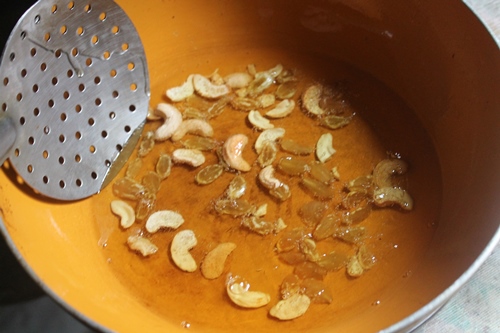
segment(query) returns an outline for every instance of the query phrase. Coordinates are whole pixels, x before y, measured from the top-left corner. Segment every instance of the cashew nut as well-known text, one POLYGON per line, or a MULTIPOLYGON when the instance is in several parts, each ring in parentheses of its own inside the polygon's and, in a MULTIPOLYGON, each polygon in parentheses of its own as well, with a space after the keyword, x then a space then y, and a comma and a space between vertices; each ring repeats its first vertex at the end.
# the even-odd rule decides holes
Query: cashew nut
POLYGON ((373 194, 373 199, 375 204, 380 207, 383 207, 395 205, 399 205, 403 209, 409 211, 413 209, 413 200, 409 193, 403 189, 395 187, 384 187, 375 190, 373 194))
POLYGON ((275 178, 274 173, 274 169, 272 165, 268 165, 261 170, 258 177, 262 185, 268 189, 270 194, 276 198, 282 201, 286 200, 290 197, 291 193, 290 189, 288 185, 275 178))
POLYGON ((324 114, 325 112, 319 105, 320 98, 323 90, 322 84, 315 84, 306 89, 302 96, 302 105, 306 111, 310 113, 318 116, 324 114))
POLYGON ((247 172, 251 170, 251 166, 248 162, 243 159, 242 154, 243 150, 248 142, 248 137, 243 134, 236 134, 229 137, 224 143, 222 151, 223 158, 228 165, 232 168, 240 171, 247 172))
POLYGON ((221 97, 222 96, 227 95, 230 91, 229 87, 225 85, 216 85, 212 83, 209 79, 199 74, 194 74, 192 80, 193 80, 193 84, 195 91, 203 97, 212 99, 221 97))
POLYGON ((332 157, 331 156, 337 151, 333 148, 332 141, 333 143, 333 138, 331 133, 326 133, 322 135, 321 136, 318 141, 316 147, 316 155, 319 161, 323 163, 332 157))
POLYGON ((172 134, 171 139, 173 141, 178 141, 183 138, 187 134, 195 134, 204 137, 212 137, 214 132, 212 126, 206 121, 202 119, 189 119, 181 122, 181 124, 177 127, 176 131, 172 134))
POLYGON ((166 91, 166 96, 173 102, 178 102, 182 101, 192 95, 193 95, 194 91, 193 80, 193 75, 189 75, 186 81, 180 86, 171 88, 166 91))
POLYGON ((392 187, 393 185, 391 179, 392 176, 396 174, 401 175, 407 172, 408 166, 406 162, 400 159, 384 159, 378 163, 374 169, 373 174, 373 182, 376 186, 381 188, 386 187, 392 187))
POLYGON ((205 158, 203 154, 200 150, 194 149, 186 149, 181 148, 174 150, 172 154, 172 158, 175 163, 183 164, 187 164, 192 166, 197 167, 201 165, 205 162, 205 158))
POLYGON ((268 189, 275 189, 279 187, 282 183, 281 181, 274 176, 274 166, 270 165, 265 167, 259 172, 259 181, 268 189))
POLYGON ((233 89, 238 89, 246 87, 252 81, 252 77, 250 74, 243 72, 239 73, 238 71, 238 73, 234 73, 227 75, 224 79, 226 85, 233 89))
POLYGON ((162 211, 157 211, 152 214, 148 219, 145 226, 147 231, 150 233, 154 233, 163 228, 177 229, 185 222, 181 214, 170 210, 160 210, 162 211))
POLYGON ((287 116, 292 112, 295 107, 295 103, 293 100, 285 99, 276 105, 276 107, 266 113, 266 116, 273 118, 283 118, 287 116))
POLYGON ((268 119, 263 117, 260 113, 259 111, 253 110, 251 111, 250 111, 248 115, 248 119, 251 124, 258 129, 263 130, 267 129, 274 128, 274 126, 268 119))
POLYGON ((132 235, 127 238, 127 243, 130 249, 136 251, 140 253, 145 257, 153 254, 157 252, 159 248, 148 239, 138 235, 132 235))
POLYGON ((232 302, 241 307, 248 308, 258 308, 267 305, 270 301, 271 298, 269 294, 263 292, 257 291, 249 291, 250 285, 238 277, 233 277, 229 274, 228 280, 226 286, 227 293, 232 302))
POLYGON ((120 224, 122 228, 128 228, 132 226, 134 224, 135 220, 135 212, 133 208, 127 203, 125 201, 119 200, 113 200, 111 203, 111 208, 112 212, 120 217, 120 224))
POLYGON ((255 143, 254 147, 257 153, 260 154, 264 145, 264 142, 267 140, 272 141, 276 141, 284 136, 285 132, 285 129, 281 128, 270 128, 272 129, 267 129, 262 132, 257 139, 255 143))
POLYGON ((281 320, 291 320, 301 316, 307 311, 310 305, 311 301, 309 297, 303 294, 296 293, 290 296, 289 298, 281 300, 275 305, 270 309, 269 314, 274 317, 281 320))
POLYGON ((181 112, 174 106, 170 104, 164 103, 159 103, 156 108, 156 112, 161 115, 164 120, 164 124, 157 129, 155 133, 155 140, 162 141, 169 139, 178 129, 183 121, 181 112))
POLYGON ((192 230, 182 230, 175 235, 172 241, 170 250, 172 259, 179 269, 188 272, 192 272, 196 271, 197 267, 197 263, 189 252, 193 247, 197 245, 197 238, 192 230))
POLYGON ((228 242, 229 243, 220 243, 206 255, 201 265, 201 271, 204 277, 208 279, 215 279, 222 275, 227 258, 236 247, 236 244, 228 242))

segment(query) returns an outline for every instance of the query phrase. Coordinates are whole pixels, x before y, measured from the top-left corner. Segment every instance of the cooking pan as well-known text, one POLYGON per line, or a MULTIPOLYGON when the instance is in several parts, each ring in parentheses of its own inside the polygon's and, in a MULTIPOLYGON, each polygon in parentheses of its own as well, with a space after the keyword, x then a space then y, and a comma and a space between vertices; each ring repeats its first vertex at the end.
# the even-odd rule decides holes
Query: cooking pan
MULTIPOLYGON (((180 278, 168 258, 161 268, 133 256, 121 242, 121 232, 108 204, 114 198, 110 186, 89 199, 64 203, 41 197, 22 182, 7 162, 0 173, 0 203, 3 234, 25 268, 46 291, 69 311, 99 330, 125 332, 181 331, 186 329, 211 332, 234 331, 274 331, 281 328, 291 331, 391 332, 408 331, 417 326, 439 309, 481 265, 500 239, 498 195, 500 187, 499 131, 500 52, 497 45, 482 24, 462 2, 449 0, 437 3, 433 1, 267 1, 240 2, 218 1, 117 1, 134 22, 144 45, 149 68, 152 105, 166 101, 165 89, 180 84, 189 74, 222 68, 236 58, 244 65, 251 62, 266 68, 277 62, 292 63, 323 61, 327 59, 344 62, 380 82, 401 99, 413 113, 407 116, 426 132, 423 136, 415 132, 399 133, 397 138, 411 143, 417 185, 434 190, 416 198, 415 203, 427 208, 430 215, 415 215, 428 221, 415 222, 415 234, 432 230, 403 262, 397 254, 385 257, 387 271, 374 268, 355 282, 348 280, 344 293, 337 289, 339 301, 292 321, 280 322, 268 318, 265 313, 218 306, 226 300, 222 292, 199 288, 198 282, 208 289, 209 283, 191 276, 180 278), (419 156, 422 147, 432 147, 437 163, 431 159, 425 164, 419 156), (142 280, 136 276, 148 273, 148 267, 158 275, 142 280), (157 304, 169 304, 165 309, 159 309, 157 304), (149 281, 146 286, 132 281, 149 281)), ((164 185, 170 199, 191 188, 179 186, 164 185)), ((415 240, 410 237, 396 246, 402 251, 415 240)), ((252 264, 250 249, 242 249, 245 263, 252 264)), ((395 114, 384 117, 397 118, 402 116, 395 114)), ((380 120, 372 120, 382 128, 380 120)))

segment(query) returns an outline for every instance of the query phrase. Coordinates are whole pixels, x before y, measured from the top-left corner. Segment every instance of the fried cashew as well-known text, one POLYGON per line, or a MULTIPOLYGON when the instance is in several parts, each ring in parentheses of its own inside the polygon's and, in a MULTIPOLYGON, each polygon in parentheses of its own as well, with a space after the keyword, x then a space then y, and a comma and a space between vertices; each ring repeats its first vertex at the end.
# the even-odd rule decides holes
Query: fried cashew
POLYGON ((318 159, 320 162, 324 163, 331 158, 331 157, 336 151, 333 147, 332 142, 333 144, 333 138, 331 134, 330 133, 326 133, 322 135, 321 136, 316 145, 316 155, 318 159))
POLYGON ((125 201, 119 200, 113 200, 111 203, 111 208, 112 212, 120 217, 120 223, 121 227, 126 229, 130 227, 134 224, 135 220, 135 212, 133 208, 127 203, 125 201))
POLYGON ((284 136, 285 132, 285 128, 270 128, 272 129, 267 129, 262 132, 259 136, 255 142, 254 147, 257 153, 260 154, 263 148, 265 140, 274 141, 276 141, 284 136))
POLYGON ((157 211, 152 214, 148 219, 145 224, 146 230, 150 233, 154 233, 163 228, 172 229, 176 229, 180 227, 184 223, 184 219, 181 214, 177 212, 169 210, 160 210, 162 211, 157 211))
POLYGON ((197 238, 192 230, 182 230, 175 235, 173 239, 170 247, 172 260, 173 260, 177 267, 184 271, 189 272, 193 272, 197 270, 197 264, 192 256, 189 251, 197 245, 197 238))
POLYGON ((197 93, 203 97, 207 98, 212 99, 218 98, 228 94, 231 91, 227 85, 218 85, 214 84, 207 78, 199 74, 194 74, 192 79, 194 88, 197 93))
POLYGON ((155 131, 154 139, 158 141, 164 141, 170 138, 178 129, 183 121, 181 112, 174 106, 170 104, 164 103, 159 103, 156 108, 156 112, 164 119, 164 123, 155 131))
POLYGON ((127 238, 127 244, 131 250, 139 252, 141 255, 145 257, 153 254, 157 252, 159 248, 148 239, 138 235, 132 235, 127 238))
POLYGON ((269 294, 263 292, 257 291, 249 291, 250 285, 238 277, 232 277, 230 274, 228 280, 226 284, 226 290, 228 295, 232 302, 241 307, 248 308, 258 308, 267 305, 270 301, 271 298, 269 294))
POLYGON ((270 309, 269 314, 274 317, 281 320, 291 320, 301 316, 307 311, 311 303, 311 301, 309 297, 303 294, 296 293, 286 299, 281 300, 270 309))
POLYGON ((236 170, 246 172, 250 171, 251 166, 248 162, 243 159, 242 154, 244 149, 248 142, 248 137, 243 134, 236 134, 231 136, 224 142, 222 152, 223 157, 224 161, 228 164, 228 166, 236 170))
POLYGON ((192 166, 197 167, 205 163, 205 158, 203 154, 200 150, 194 149, 186 149, 180 148, 175 150, 174 150, 172 154, 172 158, 175 163, 183 164, 187 164, 192 166))
POLYGON ((212 137, 214 133, 212 126, 206 121, 202 119, 189 119, 181 122, 181 123, 171 137, 171 140, 175 142, 180 140, 187 134, 193 134, 198 135, 204 137, 212 137))
POLYGON ((193 75, 189 75, 187 79, 181 86, 169 88, 166 92, 166 96, 173 102, 179 102, 184 100, 190 96, 193 95, 194 91, 193 80, 193 75))
POLYGON ((315 84, 306 89, 302 96, 302 105, 305 110, 309 113, 318 116, 322 115, 326 112, 320 107, 319 103, 323 88, 321 84, 315 84))
POLYGON ((259 174, 258 178, 262 185, 268 189, 276 189, 283 183, 273 175, 275 171, 273 166, 271 165, 270 165, 265 167, 259 172, 259 174))
POLYGON ((267 112, 266 111, 266 116, 272 118, 283 118, 291 114, 295 107, 295 103, 293 100, 285 99, 279 103, 271 110, 267 112))
POLYGON ((258 178, 261 184, 268 189, 270 194, 281 201, 285 201, 291 196, 291 192, 289 186, 278 179, 274 176, 274 168, 271 164, 262 169, 259 173, 258 178))
POLYGON ((228 257, 236 247, 236 244, 229 242, 225 243, 220 243, 206 255, 201 265, 201 271, 203 276, 208 279, 215 279, 221 276, 224 270, 225 263, 228 257))
POLYGON ((401 188, 395 187, 384 187, 375 190, 373 194, 374 203, 380 207, 385 207, 390 206, 397 205, 403 209, 409 211, 413 209, 414 202, 412 198, 409 193, 405 190, 401 188))
POLYGON ((373 182, 376 186, 380 188, 393 186, 392 179, 391 179, 393 175, 401 175, 406 173, 408 169, 408 166, 406 162, 400 159, 384 159, 378 163, 374 169, 373 174, 373 182))
POLYGON ((274 125, 266 118, 261 115, 259 111, 255 110, 253 110, 249 112, 248 117, 249 122, 256 128, 260 130, 264 130, 274 128, 274 125))

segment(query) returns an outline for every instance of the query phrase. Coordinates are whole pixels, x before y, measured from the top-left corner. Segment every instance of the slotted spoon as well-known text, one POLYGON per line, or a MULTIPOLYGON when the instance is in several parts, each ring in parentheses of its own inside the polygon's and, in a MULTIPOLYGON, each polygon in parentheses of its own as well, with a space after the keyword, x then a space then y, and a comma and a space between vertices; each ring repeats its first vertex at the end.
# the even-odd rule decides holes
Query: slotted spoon
POLYGON ((125 12, 111 0, 40 0, 21 17, 11 34, 4 51, 0 66, 0 164, 9 158, 10 164, 29 186, 45 196, 61 200, 75 200, 85 198, 99 192, 120 170, 136 144, 145 122, 149 101, 149 76, 143 46, 135 28, 125 12))

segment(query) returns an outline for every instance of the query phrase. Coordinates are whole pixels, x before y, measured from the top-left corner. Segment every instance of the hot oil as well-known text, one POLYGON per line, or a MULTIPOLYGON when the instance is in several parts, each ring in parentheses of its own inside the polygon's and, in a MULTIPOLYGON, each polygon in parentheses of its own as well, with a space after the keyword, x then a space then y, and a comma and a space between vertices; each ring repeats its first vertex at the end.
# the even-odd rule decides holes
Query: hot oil
MULTIPOLYGON (((156 210, 169 209, 181 213, 186 221, 179 230, 192 229, 198 238, 198 244, 191 252, 197 263, 201 264, 205 254, 220 242, 235 242, 237 247, 226 262, 224 274, 216 280, 206 280, 200 272, 186 273, 176 268, 169 255, 170 242, 177 231, 161 231, 149 237, 160 249, 154 256, 144 258, 128 249, 126 243, 128 235, 137 233, 145 224, 139 221, 129 230, 120 230, 118 218, 110 213, 109 202, 114 199, 109 186, 96 199, 97 222, 103 248, 103 255, 121 283, 128 287, 133 295, 152 311, 181 326, 206 330, 273 331, 284 328, 299 331, 307 327, 333 326, 335 321, 352 319, 353 313, 370 310, 374 304, 383 304, 382 291, 409 278, 408 272, 416 270, 433 234, 439 211, 441 185, 438 161, 430 140, 410 109, 380 82, 340 62, 266 48, 267 49, 222 50, 219 55, 205 54, 185 59, 172 71, 167 79, 162 75, 154 76, 152 82, 152 105, 165 100, 164 89, 179 85, 192 73, 208 75, 218 68, 221 75, 245 70, 247 64, 254 63, 259 71, 268 69, 280 63, 286 68, 295 69, 300 80, 299 93, 313 82, 342 88, 355 115, 350 125, 334 131, 316 125, 317 121, 302 112, 298 105, 290 117, 271 121, 276 125, 286 129, 285 137, 313 147, 322 133, 331 132, 336 153, 326 164, 330 168, 337 166, 341 180, 335 184, 337 195, 329 205, 330 213, 339 201, 342 184, 356 177, 370 174, 377 163, 391 153, 400 155, 411 166, 404 182, 415 203, 414 211, 406 212, 396 208, 374 209, 369 218, 361 223, 367 230, 366 244, 378 259, 375 266, 358 278, 349 278, 343 269, 328 274, 325 280, 331 289, 334 301, 330 304, 312 304, 305 316, 290 322, 280 322, 269 317, 268 311, 279 299, 279 287, 284 277, 292 272, 294 268, 279 261, 274 248, 281 234, 262 236, 240 227, 240 219, 217 215, 213 209, 213 201, 220 197, 235 174, 226 172, 212 184, 202 186, 195 184, 194 177, 199 169, 180 165, 173 166, 171 174, 163 183, 157 197, 156 210), (245 310, 233 305, 225 293, 225 280, 229 273, 243 277, 250 283, 251 289, 269 293, 272 299, 270 305, 254 310, 245 310)), ((251 171, 243 174, 249 186, 243 198, 255 204, 268 203, 267 220, 274 221, 280 216, 290 229, 304 226, 297 212, 302 205, 315 199, 298 185, 299 179, 276 173, 277 177, 292 187, 292 198, 280 204, 258 185, 257 175, 260 168, 254 165, 251 171)), ((214 129, 214 137, 222 142, 231 134, 241 133, 249 136, 249 143, 242 154, 251 164, 258 157, 252 146, 259 134, 246 120, 247 113, 227 108, 221 115, 210 121, 214 129)), ((158 144, 144 160, 142 172, 153 169, 160 152, 170 153, 181 145, 168 142, 158 144)), ((352 255, 356 250, 353 246, 331 238, 318 243, 318 248, 326 253, 335 249, 352 255)), ((218 162, 215 153, 206 153, 206 165, 218 162)), ((147 123, 145 130, 155 130, 161 122, 147 123)), ((280 151, 274 166, 280 157, 290 155, 280 151)), ((316 158, 311 155, 303 159, 312 161, 316 158)))

